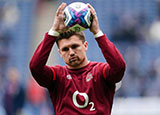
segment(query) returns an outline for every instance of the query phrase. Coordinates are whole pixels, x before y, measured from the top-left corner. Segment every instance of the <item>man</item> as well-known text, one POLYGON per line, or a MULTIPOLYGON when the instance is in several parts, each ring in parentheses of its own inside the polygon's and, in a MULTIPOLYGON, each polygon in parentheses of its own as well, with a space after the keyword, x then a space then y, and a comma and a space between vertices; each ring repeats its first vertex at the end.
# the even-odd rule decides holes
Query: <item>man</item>
POLYGON ((96 13, 92 6, 89 3, 88 6, 90 7, 93 18, 92 27, 91 25, 90 30, 94 35, 96 40, 103 53, 104 57, 108 63, 93 62, 89 62, 86 55, 88 44, 85 40, 83 32, 66 32, 66 28, 64 25, 64 13, 63 11, 66 6, 66 3, 62 3, 57 10, 53 25, 50 31, 44 35, 45 37, 36 50, 31 60, 30 65, 31 72, 36 81, 42 86, 47 88, 50 94, 50 97, 52 101, 56 115, 110 115, 115 91, 115 84, 121 80, 123 76, 125 69, 125 63, 120 53, 102 32, 100 29, 97 18, 96 13), (47 66, 46 63, 53 45, 56 41, 58 46, 60 55, 65 60, 66 66, 57 65, 53 67, 47 66))

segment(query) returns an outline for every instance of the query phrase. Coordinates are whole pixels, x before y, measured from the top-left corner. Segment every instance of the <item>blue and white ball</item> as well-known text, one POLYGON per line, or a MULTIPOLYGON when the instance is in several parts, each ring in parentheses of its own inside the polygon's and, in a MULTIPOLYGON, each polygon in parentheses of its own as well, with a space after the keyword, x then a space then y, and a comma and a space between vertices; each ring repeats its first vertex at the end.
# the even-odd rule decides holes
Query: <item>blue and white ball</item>
POLYGON ((67 28, 68 27, 70 30, 75 31, 82 31, 89 28, 91 25, 92 20, 92 16, 90 10, 90 9, 87 5, 87 4, 80 2, 74 2, 70 4, 64 9, 65 18, 64 22, 67 28))

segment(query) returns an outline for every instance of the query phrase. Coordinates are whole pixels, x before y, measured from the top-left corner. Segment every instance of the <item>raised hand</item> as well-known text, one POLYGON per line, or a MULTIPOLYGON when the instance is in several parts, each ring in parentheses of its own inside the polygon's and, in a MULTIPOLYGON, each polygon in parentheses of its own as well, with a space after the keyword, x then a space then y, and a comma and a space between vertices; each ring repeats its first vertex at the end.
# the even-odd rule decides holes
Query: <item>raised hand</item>
POLYGON ((100 30, 99 24, 98 21, 98 17, 97 17, 95 9, 89 4, 87 4, 90 9, 90 11, 93 17, 92 24, 90 28, 90 30, 93 34, 97 34, 100 30))
POLYGON ((56 12, 56 13, 53 24, 52 28, 53 30, 58 32, 61 33, 67 30, 67 29, 64 23, 64 17, 65 19, 64 12, 64 8, 66 7, 66 3, 62 3, 58 8, 56 12))

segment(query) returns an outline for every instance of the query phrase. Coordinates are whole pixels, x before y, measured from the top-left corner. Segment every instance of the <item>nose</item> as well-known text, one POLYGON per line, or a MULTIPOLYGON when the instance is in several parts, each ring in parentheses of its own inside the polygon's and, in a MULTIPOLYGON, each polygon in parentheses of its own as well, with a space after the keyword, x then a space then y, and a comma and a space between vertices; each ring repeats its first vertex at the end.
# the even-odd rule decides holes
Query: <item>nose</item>
POLYGON ((75 54, 75 53, 71 47, 69 50, 69 52, 70 56, 74 56, 75 54))

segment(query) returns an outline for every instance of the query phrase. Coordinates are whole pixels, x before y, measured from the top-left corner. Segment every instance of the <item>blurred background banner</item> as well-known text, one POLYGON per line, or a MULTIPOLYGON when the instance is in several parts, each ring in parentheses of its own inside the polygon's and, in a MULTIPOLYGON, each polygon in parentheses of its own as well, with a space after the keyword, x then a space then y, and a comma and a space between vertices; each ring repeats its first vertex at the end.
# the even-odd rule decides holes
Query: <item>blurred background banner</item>
MULTIPOLYGON (((95 8, 99 19, 100 26, 102 30, 116 46, 122 54, 127 64, 127 69, 123 78, 120 89, 116 93, 113 105, 112 115, 160 115, 160 111, 158 107, 160 107, 160 40, 160 0, 78 0, 82 2, 89 3, 95 8)), ((0 93, 0 115, 53 115, 54 111, 52 106, 46 89, 42 88, 33 80, 29 71, 29 61, 38 44, 42 41, 45 33, 49 30, 52 25, 57 7, 63 2, 69 4, 77 0, 0 0, 0 93)), ((93 35, 87 30, 85 30, 86 36, 89 46, 87 53, 89 60, 96 61, 105 62, 101 52, 97 45, 96 41, 93 40, 93 35)), ((56 45, 52 49, 51 55, 47 64, 50 65, 54 65, 58 64, 65 65, 58 53, 56 45)))

